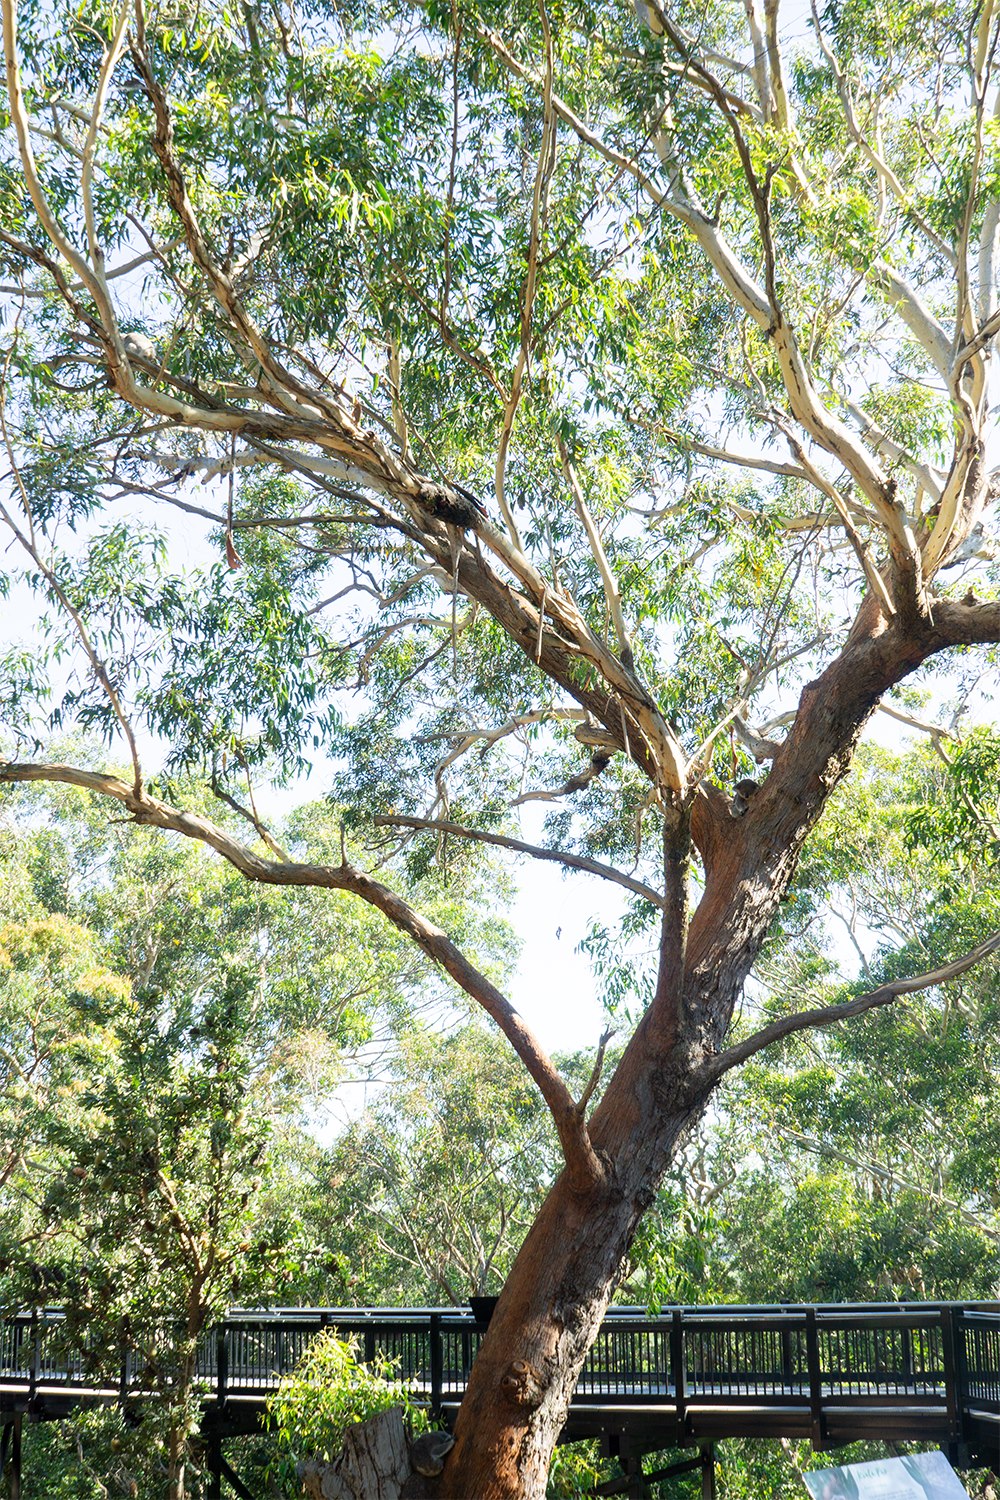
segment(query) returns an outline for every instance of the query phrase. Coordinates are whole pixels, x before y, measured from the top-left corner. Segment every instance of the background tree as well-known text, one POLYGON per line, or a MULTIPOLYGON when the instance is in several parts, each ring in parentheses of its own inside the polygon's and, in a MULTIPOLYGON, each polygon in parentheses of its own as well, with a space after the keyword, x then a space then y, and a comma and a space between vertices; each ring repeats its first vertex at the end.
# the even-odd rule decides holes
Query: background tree
MULTIPOLYGON (((81 663, 47 711, 121 736, 132 762, 125 779, 98 767, 10 759, 0 778, 81 785, 149 824, 205 842, 256 883, 347 891, 376 906, 481 1005, 513 1046, 552 1114, 565 1164, 520 1250, 470 1381, 441 1495, 538 1496, 577 1373, 656 1184, 722 1076, 772 1043, 963 972, 1000 943, 987 933, 949 962, 844 1002, 782 1016, 753 1036, 727 1039, 733 1014, 810 834, 880 700, 951 653, 1000 639, 992 556, 993 487, 985 449, 997 328, 996 55, 1000 7, 831 5, 791 47, 778 3, 574 8, 476 3, 371 11, 191 8, 136 0, 18 21, 14 0, 3 0, 9 115, 0 199, 12 318, 4 384, 11 487, 1 516, 49 613, 49 641, 81 663), (509 1000, 454 939, 402 897, 384 844, 379 879, 342 855, 286 858, 257 813, 251 778, 299 767, 332 733, 365 826, 429 835, 454 872, 461 842, 521 849, 505 808, 539 795, 558 807, 536 855, 605 876, 636 899, 629 921, 653 952, 634 977, 643 1012, 596 1108, 561 1075, 509 1000), (206 515, 228 566, 180 576, 134 519, 108 523, 103 507, 137 495, 206 515), (251 844, 145 775, 139 751, 143 726, 248 815, 251 844), (358 710, 338 736, 333 694, 354 684, 358 710), (186 483, 219 477, 210 504, 186 483)), ((35 651, 11 650, 2 697, 23 746, 45 678, 35 651)))
POLYGON ((366 1113, 339 1137, 329 1157, 329 1194, 317 1200, 316 1236, 322 1243, 324 1221, 337 1226, 337 1236, 351 1271, 351 1301, 400 1305, 449 1304, 464 1308, 470 1295, 491 1295, 500 1290, 514 1255, 558 1169, 558 1148, 548 1113, 509 1050, 474 1021, 444 1037, 425 1029, 406 1036, 392 1062, 393 1077, 366 1113))
MULTIPOLYGON (((21 836, 9 855, 11 905, 22 917, 0 927, 4 1137, 7 1157, 3 1179, 5 1303, 14 1308, 59 1302, 66 1318, 58 1335, 105 1384, 116 1385, 124 1358, 139 1399, 145 1442, 124 1445, 144 1492, 182 1500, 198 1491, 200 1406, 198 1340, 234 1304, 261 1305, 319 1281, 330 1299, 331 1272, 346 1249, 335 1233, 318 1242, 309 1235, 318 1147, 305 1133, 308 1113, 323 1109, 352 1059, 367 1046, 383 1055, 413 980, 409 948, 380 938, 365 907, 325 901, 315 913, 316 893, 256 890, 197 846, 158 837, 140 844, 108 826, 94 807, 30 792, 6 798, 7 831, 21 836)), ((89 1424, 74 1433, 81 1452, 100 1444, 108 1424, 89 1424)), ((311 817, 312 837, 321 837, 324 813, 311 817)))

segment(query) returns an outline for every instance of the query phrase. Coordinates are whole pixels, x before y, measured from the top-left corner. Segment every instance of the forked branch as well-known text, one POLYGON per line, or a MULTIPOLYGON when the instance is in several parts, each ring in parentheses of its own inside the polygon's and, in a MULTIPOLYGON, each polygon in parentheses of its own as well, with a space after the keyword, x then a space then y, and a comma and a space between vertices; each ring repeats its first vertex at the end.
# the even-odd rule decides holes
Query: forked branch
POLYGON ((375 816, 372 820, 376 826, 404 828, 420 831, 432 831, 471 840, 525 854, 536 859, 561 864, 566 868, 580 870, 619 885, 662 909, 665 899, 656 890, 631 876, 599 861, 560 850, 546 848, 517 839, 487 831, 473 829, 450 821, 385 814, 375 816))

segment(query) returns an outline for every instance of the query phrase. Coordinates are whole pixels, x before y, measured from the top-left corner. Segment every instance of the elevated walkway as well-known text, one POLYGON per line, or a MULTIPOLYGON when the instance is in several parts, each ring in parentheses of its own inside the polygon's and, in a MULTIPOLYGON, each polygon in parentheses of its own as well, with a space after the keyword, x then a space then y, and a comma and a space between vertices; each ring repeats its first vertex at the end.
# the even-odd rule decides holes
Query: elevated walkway
MULTIPOLYGON (((808 1438, 819 1451, 861 1439, 941 1445, 960 1463, 975 1461, 1000 1470, 1000 1304, 893 1304, 676 1307, 653 1317, 638 1309, 617 1307, 609 1311, 582 1370, 563 1437, 600 1436, 608 1450, 628 1459, 669 1446, 703 1444, 734 1436, 808 1438)), ((267 1397, 325 1326, 357 1339, 363 1358, 385 1353, 435 1414, 450 1422, 458 1408, 485 1327, 468 1312, 443 1309, 280 1309, 236 1312, 202 1338, 198 1358, 206 1434, 213 1443, 257 1426, 267 1397)), ((54 1419, 83 1403, 134 1405, 156 1397, 151 1371, 130 1350, 115 1361, 72 1345, 60 1311, 44 1309, 0 1324, 0 1460, 9 1464, 20 1447, 21 1421, 54 1419)))

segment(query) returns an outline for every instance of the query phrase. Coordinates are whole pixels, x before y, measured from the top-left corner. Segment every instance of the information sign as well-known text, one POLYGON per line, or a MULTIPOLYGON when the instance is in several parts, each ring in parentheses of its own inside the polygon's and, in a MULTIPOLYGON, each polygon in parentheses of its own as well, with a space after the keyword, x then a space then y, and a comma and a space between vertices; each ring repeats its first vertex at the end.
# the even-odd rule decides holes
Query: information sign
POLYGON ((810 1472, 802 1476, 812 1500, 969 1500, 969 1494, 942 1452, 935 1451, 901 1458, 893 1458, 810 1472))

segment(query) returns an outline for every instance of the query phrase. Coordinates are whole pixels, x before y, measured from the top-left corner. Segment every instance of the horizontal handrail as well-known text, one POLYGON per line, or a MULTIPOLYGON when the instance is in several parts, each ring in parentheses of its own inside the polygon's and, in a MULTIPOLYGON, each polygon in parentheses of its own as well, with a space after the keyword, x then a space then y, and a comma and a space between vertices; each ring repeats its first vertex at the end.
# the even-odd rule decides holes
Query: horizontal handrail
MULTIPOLYGON (((574 1402, 588 1410, 626 1404, 673 1412, 681 1425, 693 1410, 803 1412, 819 1442, 831 1413, 877 1409, 939 1412, 950 1436, 958 1438, 967 1410, 1000 1416, 1000 1303, 811 1304, 672 1307, 653 1315, 634 1307, 614 1307, 606 1315, 581 1372, 574 1402)), ((396 1363, 398 1371, 435 1410, 461 1399, 484 1329, 470 1311, 453 1308, 296 1308, 238 1308, 200 1339, 197 1366, 207 1407, 238 1399, 261 1401, 301 1359, 315 1335, 326 1326, 359 1338, 365 1360, 380 1351, 396 1363)), ((119 1366, 106 1369, 99 1352, 61 1338, 65 1317, 59 1307, 20 1312, 0 1322, 0 1391, 23 1391, 32 1403, 55 1391, 81 1399, 140 1399, 153 1393, 154 1375, 121 1338, 119 1366)), ((166 1335, 174 1320, 163 1319, 166 1335)))

